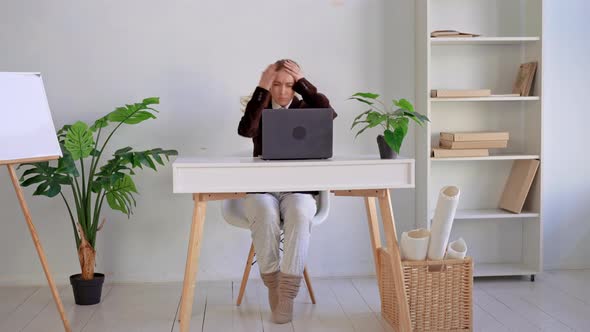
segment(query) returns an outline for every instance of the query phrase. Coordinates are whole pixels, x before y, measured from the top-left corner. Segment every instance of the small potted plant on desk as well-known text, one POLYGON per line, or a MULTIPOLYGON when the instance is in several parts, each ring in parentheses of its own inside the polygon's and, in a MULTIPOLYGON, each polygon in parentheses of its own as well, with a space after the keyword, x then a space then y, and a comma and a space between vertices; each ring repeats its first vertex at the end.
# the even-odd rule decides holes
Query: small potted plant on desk
POLYGON ((22 186, 38 185, 33 195, 62 198, 70 218, 82 273, 70 276, 76 304, 83 305, 100 303, 104 274, 95 273, 96 240, 97 232, 101 230, 104 224, 104 218, 100 224, 102 207, 105 199, 111 209, 120 211, 130 217, 136 204, 133 194, 137 194, 137 190, 132 178, 135 169, 146 167, 156 170, 156 164, 164 165, 163 157, 169 160, 169 156, 178 155, 177 151, 157 148, 143 151, 135 151, 130 147, 121 148, 114 153, 112 158, 99 168, 99 163, 104 150, 114 133, 124 124, 131 125, 137 124, 149 119, 156 119, 154 113, 158 111, 151 106, 159 103, 159 97, 146 98, 142 102, 119 107, 105 116, 97 119, 91 127, 80 120, 72 125, 65 125, 57 134, 63 156, 57 160, 57 165, 53 166, 48 162, 32 163, 20 165, 27 167, 20 180, 22 186), (116 125, 106 138, 99 144, 102 132, 110 124, 116 125), (86 158, 91 160, 85 164, 86 158), (65 191, 67 187, 72 190, 65 191))
POLYGON ((365 93, 360 92, 353 95, 348 99, 355 100, 369 106, 370 108, 356 117, 352 123, 351 130, 356 126, 362 124, 366 125, 356 133, 355 138, 367 129, 381 125, 383 129, 383 134, 377 136, 377 142, 379 149, 381 159, 396 159, 400 151, 401 146, 407 133, 410 119, 421 126, 429 119, 425 116, 415 111, 413 106, 407 99, 393 100, 391 105, 388 106, 380 100, 378 94, 365 92, 365 93))

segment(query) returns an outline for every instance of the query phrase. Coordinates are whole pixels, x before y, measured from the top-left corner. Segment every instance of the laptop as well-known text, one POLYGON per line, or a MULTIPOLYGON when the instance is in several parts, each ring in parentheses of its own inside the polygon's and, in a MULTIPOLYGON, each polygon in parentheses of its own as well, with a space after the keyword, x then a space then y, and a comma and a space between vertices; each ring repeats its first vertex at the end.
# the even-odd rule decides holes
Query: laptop
POLYGON ((332 108, 310 109, 264 109, 262 113, 262 159, 270 160, 301 159, 326 159, 332 157, 333 149, 333 112, 332 108))

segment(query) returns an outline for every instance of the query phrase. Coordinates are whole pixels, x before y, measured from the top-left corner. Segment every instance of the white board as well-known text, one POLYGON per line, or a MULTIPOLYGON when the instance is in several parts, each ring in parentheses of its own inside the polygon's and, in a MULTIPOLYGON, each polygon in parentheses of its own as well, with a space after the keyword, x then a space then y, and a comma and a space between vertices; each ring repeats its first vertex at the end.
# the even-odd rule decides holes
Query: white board
POLYGON ((0 72, 0 164, 27 159, 56 157, 62 155, 57 138, 42 79, 40 73, 14 73, 0 72))

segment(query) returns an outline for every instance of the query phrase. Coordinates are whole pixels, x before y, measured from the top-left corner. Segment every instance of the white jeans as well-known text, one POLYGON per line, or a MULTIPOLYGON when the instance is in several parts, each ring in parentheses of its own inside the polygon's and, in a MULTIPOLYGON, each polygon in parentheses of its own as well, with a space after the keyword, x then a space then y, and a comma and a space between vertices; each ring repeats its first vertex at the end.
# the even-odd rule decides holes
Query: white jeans
POLYGON ((308 251, 311 229, 311 222, 316 213, 317 207, 315 198, 311 194, 293 193, 265 193, 261 194, 248 194, 245 199, 245 214, 248 219, 258 263, 261 273, 271 273, 279 270, 287 274, 301 276, 303 272, 308 251), (280 241, 281 223, 282 221, 284 232, 283 260, 280 264, 280 252, 279 247, 280 241))

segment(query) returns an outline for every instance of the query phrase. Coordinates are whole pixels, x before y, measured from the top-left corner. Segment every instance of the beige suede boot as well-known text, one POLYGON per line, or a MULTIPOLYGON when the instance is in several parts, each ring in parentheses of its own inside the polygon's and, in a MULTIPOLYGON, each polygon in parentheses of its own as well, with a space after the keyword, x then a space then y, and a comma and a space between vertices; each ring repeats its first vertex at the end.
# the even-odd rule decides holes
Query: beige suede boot
POLYGON ((278 324, 283 324, 292 321, 293 315, 293 302, 299 290, 302 277, 300 276, 291 275, 280 272, 279 275, 279 285, 278 290, 279 298, 277 307, 272 316, 274 322, 278 324))
POLYGON ((269 304, 272 312, 274 312, 277 306, 279 297, 278 293, 279 279, 279 271, 265 274, 261 273, 261 277, 265 286, 268 288, 268 294, 269 304))

